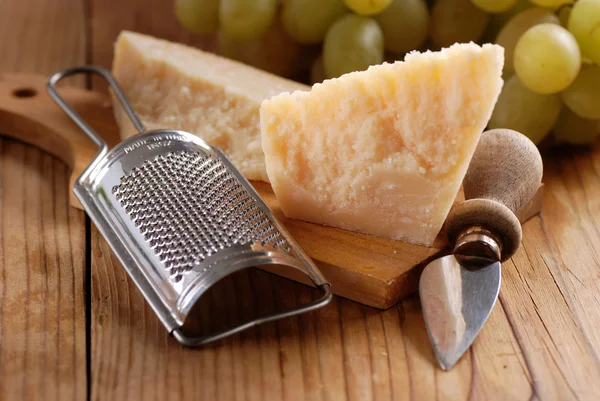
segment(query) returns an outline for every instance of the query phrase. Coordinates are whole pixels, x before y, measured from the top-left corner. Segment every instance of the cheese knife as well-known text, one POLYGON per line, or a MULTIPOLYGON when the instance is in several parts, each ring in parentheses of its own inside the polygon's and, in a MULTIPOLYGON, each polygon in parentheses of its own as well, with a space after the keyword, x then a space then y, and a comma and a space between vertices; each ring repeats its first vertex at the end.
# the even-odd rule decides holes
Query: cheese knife
POLYGON ((506 129, 496 129, 483 132, 463 182, 465 200, 455 205, 447 217, 445 230, 452 253, 429 263, 422 272, 419 284, 419 292, 427 331, 439 364, 445 370, 451 369, 471 345, 487 320, 496 302, 501 284, 501 263, 512 257, 520 245, 522 236, 521 225, 515 213, 534 196, 541 182, 543 169, 542 159, 536 146, 526 137, 518 132, 506 129))

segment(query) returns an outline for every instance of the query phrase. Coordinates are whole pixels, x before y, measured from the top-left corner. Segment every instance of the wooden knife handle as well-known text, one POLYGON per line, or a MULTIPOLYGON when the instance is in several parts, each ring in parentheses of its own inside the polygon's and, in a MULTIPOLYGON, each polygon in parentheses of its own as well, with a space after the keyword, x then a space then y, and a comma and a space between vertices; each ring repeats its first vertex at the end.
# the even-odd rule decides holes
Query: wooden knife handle
POLYGON ((540 185, 543 172, 542 158, 536 146, 525 136, 515 131, 506 129, 494 129, 483 133, 473 157, 463 183, 466 201, 457 204, 450 212, 446 222, 447 233, 450 244, 454 244, 458 236, 467 229, 478 226, 486 229, 495 235, 500 242, 502 261, 510 258, 519 247, 522 235, 520 222, 515 214, 534 196, 540 185))

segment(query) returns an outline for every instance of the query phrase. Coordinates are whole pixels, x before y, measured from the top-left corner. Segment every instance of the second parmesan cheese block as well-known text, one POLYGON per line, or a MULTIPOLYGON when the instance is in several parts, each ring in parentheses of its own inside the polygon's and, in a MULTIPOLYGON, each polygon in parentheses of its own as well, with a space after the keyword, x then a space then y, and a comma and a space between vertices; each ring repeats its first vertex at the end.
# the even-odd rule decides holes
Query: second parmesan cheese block
POLYGON ((263 102, 261 108, 262 143, 265 154, 268 176, 285 215, 289 217, 428 246, 432 245, 444 222, 458 192, 479 138, 489 119, 502 87, 503 48, 496 45, 479 46, 471 43, 455 45, 439 52, 409 53, 403 62, 373 66, 366 71, 352 73, 315 85, 312 90, 281 94, 263 102))
MULTIPOLYGON (((112 72, 143 122, 148 129, 161 128, 180 129, 197 135, 226 154, 245 177, 251 180, 268 181, 260 137, 259 109, 262 101, 282 92, 305 89, 309 87, 267 73, 234 61, 190 47, 145 35, 124 31, 119 36, 116 42, 112 72)), ((114 108, 123 139, 136 133, 118 104, 114 108)))

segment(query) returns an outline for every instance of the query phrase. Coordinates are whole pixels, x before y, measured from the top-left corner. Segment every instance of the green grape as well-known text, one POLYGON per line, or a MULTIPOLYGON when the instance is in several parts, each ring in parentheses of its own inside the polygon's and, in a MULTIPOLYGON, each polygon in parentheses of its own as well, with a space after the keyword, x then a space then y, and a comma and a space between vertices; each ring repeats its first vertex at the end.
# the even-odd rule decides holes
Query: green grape
POLYGON ((489 128, 506 128, 515 130, 524 134, 537 144, 550 132, 559 115, 562 105, 559 95, 555 94, 549 95, 543 95, 532 91, 526 87, 519 81, 518 77, 513 75, 506 82, 499 97, 489 122, 489 128))
POLYGON ((260 38, 272 24, 276 15, 278 0, 221 0, 219 15, 219 21, 222 31, 233 39, 240 40, 251 40, 260 38))
POLYGON ((274 23, 261 38, 249 41, 238 41, 233 39, 223 32, 219 32, 217 40, 217 50, 220 55, 228 58, 233 59, 280 76, 290 76, 294 71, 299 59, 299 45, 285 32, 279 19, 276 19, 274 23))
POLYGON ((553 9, 565 4, 568 4, 573 3, 574 0, 530 0, 532 3, 538 6, 553 9))
POLYGON ((568 108, 582 118, 591 119, 600 119, 600 67, 595 65, 584 66, 577 77, 569 87, 561 93, 562 100, 568 108))
POLYGON ((559 12, 558 13, 558 17, 560 21, 560 25, 564 27, 564 28, 568 28, 568 20, 569 20, 572 9, 572 7, 568 6, 561 8, 559 12))
POLYGON ((318 43, 322 41, 328 28, 340 17, 346 13, 347 9, 343 0, 286 0, 282 5, 281 17, 285 28, 289 35, 299 43, 306 44, 318 43))
POLYGON ((553 130, 557 142, 563 142, 580 145, 592 144, 600 135, 600 120, 591 120, 581 118, 566 107, 561 112, 553 130))
POLYGON ((347 6, 358 15, 367 16, 372 16, 380 13, 389 6, 392 0, 344 0, 347 6))
POLYGON ((416 49, 424 43, 428 35, 429 23, 429 16, 427 5, 424 0, 393 0, 393 2, 379 15, 376 18, 384 34, 384 41, 386 50, 397 53, 404 53, 416 49))
POLYGON ((174 7, 175 15, 180 24, 187 30, 194 33, 203 34, 213 33, 218 30, 219 22, 219 0, 175 0, 174 7))
POLYGON ((597 64, 600 64, 600 0, 578 0, 573 7, 568 22, 568 29, 575 37, 581 49, 583 54, 597 64))
POLYGON ((573 35, 559 25, 550 23, 544 23, 533 27, 526 31, 517 42, 514 53, 514 66, 516 74, 525 86, 539 93, 546 94, 555 93, 561 91, 570 85, 579 73, 581 65, 581 56, 579 48, 573 35))
POLYGON ((474 5, 487 12, 492 13, 499 13, 507 11, 513 7, 516 4, 517 0, 471 0, 474 5))
POLYGON ((331 26, 326 35, 323 46, 323 61, 327 78, 334 78, 350 72, 366 70, 370 65, 382 63, 384 54, 384 40, 382 30, 374 19, 351 14, 347 14, 331 26))
POLYGON ((530 28, 536 25, 544 23, 559 23, 558 18, 553 14, 547 10, 539 8, 529 8, 511 18, 501 30, 496 38, 495 43, 502 46, 505 50, 505 59, 503 69, 506 72, 514 71, 514 51, 516 44, 522 35, 530 28))
POLYGON ((430 36, 434 44, 441 47, 447 47, 455 43, 463 43, 473 41, 477 41, 482 35, 490 19, 489 14, 472 4, 470 0, 438 0, 431 11, 430 36))
POLYGON ((314 62, 311 68, 310 74, 311 82, 311 83, 315 84, 316 83, 322 83, 326 78, 323 62, 323 60, 322 56, 319 56, 314 62))

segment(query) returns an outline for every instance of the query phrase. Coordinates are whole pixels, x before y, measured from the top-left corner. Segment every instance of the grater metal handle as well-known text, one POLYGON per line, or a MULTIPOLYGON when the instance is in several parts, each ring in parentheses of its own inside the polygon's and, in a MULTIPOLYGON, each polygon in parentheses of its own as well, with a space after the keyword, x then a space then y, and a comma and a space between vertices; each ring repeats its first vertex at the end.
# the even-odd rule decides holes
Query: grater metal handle
POLYGON ((76 66, 64 69, 54 74, 48 79, 46 87, 50 96, 93 142, 100 148, 98 153, 92 163, 92 165, 107 153, 108 148, 106 143, 102 137, 91 128, 85 121, 57 92, 56 85, 60 80, 66 77, 82 73, 94 73, 103 77, 107 82, 138 132, 144 132, 145 128, 128 101, 119 85, 110 72, 102 67, 90 65, 84 66, 76 66))

